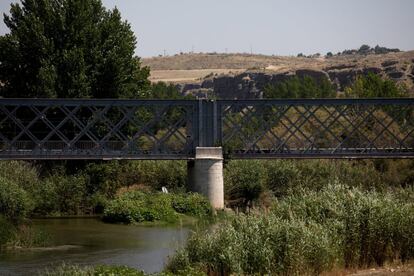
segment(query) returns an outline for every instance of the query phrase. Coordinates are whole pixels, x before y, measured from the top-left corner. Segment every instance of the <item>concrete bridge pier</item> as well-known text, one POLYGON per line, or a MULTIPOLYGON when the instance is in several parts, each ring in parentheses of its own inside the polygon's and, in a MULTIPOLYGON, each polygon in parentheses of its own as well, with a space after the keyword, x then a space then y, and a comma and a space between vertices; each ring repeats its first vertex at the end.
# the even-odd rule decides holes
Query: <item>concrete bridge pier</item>
POLYGON ((224 209, 224 194, 223 171, 223 155, 221 147, 197 147, 196 152, 195 159, 188 162, 187 170, 188 184, 191 191, 199 193, 207 197, 214 209, 224 209))

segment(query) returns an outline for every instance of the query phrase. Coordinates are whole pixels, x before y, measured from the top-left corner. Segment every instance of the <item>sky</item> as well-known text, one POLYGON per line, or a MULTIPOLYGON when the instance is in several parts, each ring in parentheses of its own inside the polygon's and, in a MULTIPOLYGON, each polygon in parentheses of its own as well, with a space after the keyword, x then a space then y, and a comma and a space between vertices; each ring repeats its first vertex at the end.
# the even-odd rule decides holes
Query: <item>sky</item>
MULTIPOLYGON (((182 52, 242 52, 272 55, 295 55, 299 53, 309 54, 318 53, 324 54, 330 51, 335 53, 342 50, 358 48, 361 44, 378 45, 405 50, 414 50, 414 0, 244 0, 102 0, 103 4, 110 9, 117 7, 125 20, 129 22, 138 40, 136 54, 143 57, 156 56, 162 54, 171 55, 182 52)), ((0 0, 0 11, 8 14, 10 3, 18 0, 0 0)), ((1 20, 0 27, 0 34, 8 33, 8 29, 1 20)))

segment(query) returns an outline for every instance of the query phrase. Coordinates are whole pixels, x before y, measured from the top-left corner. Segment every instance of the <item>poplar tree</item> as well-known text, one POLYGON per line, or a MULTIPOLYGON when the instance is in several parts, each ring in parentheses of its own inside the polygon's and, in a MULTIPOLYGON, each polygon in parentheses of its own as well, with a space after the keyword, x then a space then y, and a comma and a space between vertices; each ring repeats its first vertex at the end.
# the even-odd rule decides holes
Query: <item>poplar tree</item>
POLYGON ((142 96, 148 91, 150 84, 148 80, 149 68, 141 66, 140 59, 133 56, 137 40, 128 22, 123 20, 118 9, 109 10, 105 8, 100 0, 22 0, 21 3, 11 4, 10 15, 4 15, 4 21, 10 32, 0 38, 0 96, 5 97, 89 98, 134 98, 142 96))

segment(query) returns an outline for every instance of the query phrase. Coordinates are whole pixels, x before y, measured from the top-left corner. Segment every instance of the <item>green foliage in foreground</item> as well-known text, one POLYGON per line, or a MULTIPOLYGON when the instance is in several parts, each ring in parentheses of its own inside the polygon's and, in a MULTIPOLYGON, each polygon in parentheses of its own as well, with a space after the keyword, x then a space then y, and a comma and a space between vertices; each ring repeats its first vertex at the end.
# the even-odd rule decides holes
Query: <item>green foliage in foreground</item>
POLYGON ((143 276, 146 274, 141 271, 131 268, 124 266, 116 266, 102 265, 94 267, 88 267, 90 266, 83 267, 76 265, 72 265, 64 264, 53 270, 47 270, 40 273, 40 275, 49 276, 113 276, 117 275, 128 276, 143 276))
POLYGON ((203 267, 205 272, 225 272, 237 274, 274 274, 293 275, 316 274, 338 267, 364 267, 372 265, 382 265, 386 262, 405 261, 414 258, 414 204, 412 199, 406 200, 414 195, 414 190, 410 188, 394 193, 386 193, 370 192, 335 184, 324 188, 319 192, 304 190, 298 194, 277 200, 266 214, 238 215, 212 229, 197 232, 191 236, 185 249, 177 253, 170 262, 168 269, 173 272, 190 267, 203 267))
POLYGON ((140 191, 131 191, 123 194, 108 203, 104 211, 103 220, 109 222, 132 223, 150 221, 156 221, 175 222, 179 218, 179 214, 183 214, 200 217, 212 215, 212 209, 208 201, 202 196, 198 194, 179 194, 151 193, 147 193, 140 191))

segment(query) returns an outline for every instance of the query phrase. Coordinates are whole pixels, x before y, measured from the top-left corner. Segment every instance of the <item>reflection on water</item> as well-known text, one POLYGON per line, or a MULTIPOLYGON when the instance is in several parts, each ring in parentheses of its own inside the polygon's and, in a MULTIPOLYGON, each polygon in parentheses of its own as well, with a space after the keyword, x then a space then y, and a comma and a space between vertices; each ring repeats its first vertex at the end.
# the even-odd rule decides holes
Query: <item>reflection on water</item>
POLYGON ((125 265, 143 270, 149 273, 158 272, 162 270, 169 256, 173 254, 177 247, 184 245, 190 229, 177 226, 166 227, 156 226, 133 226, 106 224, 96 219, 46 219, 34 221, 34 226, 51 234, 53 243, 56 248, 14 251, 0 252, 0 275, 26 275, 64 262, 84 265, 105 264, 125 265))

